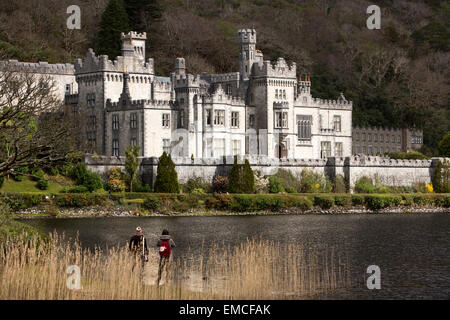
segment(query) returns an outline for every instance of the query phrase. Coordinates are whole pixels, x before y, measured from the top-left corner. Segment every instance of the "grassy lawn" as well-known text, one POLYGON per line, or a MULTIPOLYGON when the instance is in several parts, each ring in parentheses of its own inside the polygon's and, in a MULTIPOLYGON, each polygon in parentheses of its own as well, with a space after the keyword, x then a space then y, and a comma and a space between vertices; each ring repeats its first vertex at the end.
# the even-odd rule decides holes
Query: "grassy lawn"
POLYGON ((69 179, 61 175, 57 176, 50 176, 46 177, 49 181, 49 185, 48 190, 41 190, 36 187, 37 182, 32 180, 28 177, 24 177, 24 179, 20 182, 16 181, 11 178, 11 179, 5 181, 4 184, 0 190, 2 192, 21 192, 44 193, 48 194, 51 193, 59 193, 64 187, 69 188, 74 183, 69 179))

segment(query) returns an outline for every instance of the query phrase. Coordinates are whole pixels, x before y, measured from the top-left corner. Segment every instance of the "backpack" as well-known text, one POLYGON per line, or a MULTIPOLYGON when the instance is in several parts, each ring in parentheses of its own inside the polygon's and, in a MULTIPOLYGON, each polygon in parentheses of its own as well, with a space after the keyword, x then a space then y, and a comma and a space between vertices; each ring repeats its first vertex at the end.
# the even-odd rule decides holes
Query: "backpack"
POLYGON ((160 252, 160 256, 163 257, 170 257, 171 251, 170 243, 169 240, 161 240, 160 252))

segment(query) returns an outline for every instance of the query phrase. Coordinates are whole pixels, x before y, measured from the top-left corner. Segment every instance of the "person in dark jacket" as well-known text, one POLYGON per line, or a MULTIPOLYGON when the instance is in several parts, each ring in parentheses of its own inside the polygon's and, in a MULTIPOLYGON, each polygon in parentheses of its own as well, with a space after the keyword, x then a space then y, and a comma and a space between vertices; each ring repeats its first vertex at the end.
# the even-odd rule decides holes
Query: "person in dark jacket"
POLYGON ((157 284, 159 287, 159 285, 163 271, 166 269, 166 274, 167 272, 169 267, 169 263, 172 249, 176 246, 174 241, 169 234, 168 230, 164 229, 160 238, 157 243, 157 247, 159 247, 160 258, 158 276, 157 284))
MULTIPOLYGON (((144 263, 148 261, 148 249, 146 240, 143 234, 143 230, 142 229, 139 225, 136 229, 136 234, 131 237, 129 243, 129 249, 135 256, 139 256, 142 262, 142 272, 144 269, 144 263)), ((135 266, 136 265, 133 265, 132 270, 133 271, 135 266)))

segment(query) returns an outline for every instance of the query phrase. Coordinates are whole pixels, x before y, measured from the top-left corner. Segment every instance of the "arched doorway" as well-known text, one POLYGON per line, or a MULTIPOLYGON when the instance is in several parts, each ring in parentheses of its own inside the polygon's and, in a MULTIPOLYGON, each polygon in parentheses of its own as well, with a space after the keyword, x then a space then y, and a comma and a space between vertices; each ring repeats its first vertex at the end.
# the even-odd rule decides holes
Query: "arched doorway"
POLYGON ((275 147, 274 154, 275 158, 287 158, 288 156, 288 151, 284 143, 278 143, 280 144, 276 144, 275 147))

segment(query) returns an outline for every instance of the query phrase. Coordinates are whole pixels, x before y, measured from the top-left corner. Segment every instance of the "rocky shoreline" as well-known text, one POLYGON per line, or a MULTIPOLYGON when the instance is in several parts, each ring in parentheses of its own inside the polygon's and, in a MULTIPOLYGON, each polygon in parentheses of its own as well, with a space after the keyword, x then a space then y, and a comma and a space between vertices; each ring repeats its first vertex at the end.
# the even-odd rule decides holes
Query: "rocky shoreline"
POLYGON ((16 219, 61 218, 81 218, 104 217, 145 217, 168 216, 246 216, 269 215, 307 215, 311 214, 320 215, 368 214, 396 214, 400 213, 405 214, 450 213, 450 208, 437 207, 433 206, 405 206, 391 207, 374 211, 364 207, 340 207, 336 206, 329 209, 323 209, 318 207, 308 210, 303 210, 296 208, 283 209, 276 212, 270 211, 237 212, 227 211, 211 210, 207 211, 200 209, 192 209, 185 212, 140 212, 134 209, 130 209, 118 206, 114 207, 106 207, 92 206, 94 207, 72 208, 60 208, 57 215, 51 215, 39 208, 31 208, 17 212, 13 215, 16 219))

